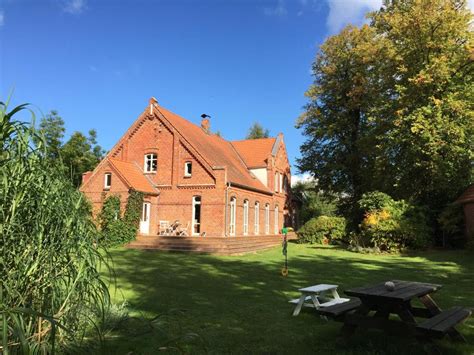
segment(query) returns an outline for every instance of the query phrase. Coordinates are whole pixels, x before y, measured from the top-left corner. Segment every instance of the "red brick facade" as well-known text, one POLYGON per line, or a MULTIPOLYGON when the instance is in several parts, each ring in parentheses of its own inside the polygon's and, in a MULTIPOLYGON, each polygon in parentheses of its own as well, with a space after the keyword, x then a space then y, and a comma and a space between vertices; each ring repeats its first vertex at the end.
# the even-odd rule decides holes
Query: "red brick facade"
POLYGON ((143 224, 143 234, 157 235, 160 221, 180 221, 183 226, 187 226, 188 235, 192 235, 193 211, 197 211, 193 204, 193 197, 200 196, 200 229, 197 235, 216 236, 244 235, 244 210, 248 211, 246 235, 266 235, 266 205, 269 209, 268 234, 277 234, 284 225, 290 226, 293 218, 289 198, 291 174, 282 134, 275 138, 249 141, 229 142, 209 132, 206 121, 204 127, 197 126, 160 106, 152 99, 150 104, 92 173, 86 172, 81 190, 92 202, 95 214, 99 211, 106 196, 110 194, 120 195, 123 208, 130 189, 145 192, 145 202, 149 202, 151 207, 149 223, 143 224), (157 161, 156 171, 145 173, 145 158, 146 154, 155 154, 157 161), (231 217, 231 201, 236 200, 235 219, 231 217), (111 187, 105 187, 105 174, 111 174, 111 187), (185 170, 185 163, 191 163, 192 170, 189 177, 185 170), (255 207, 258 203, 258 228, 255 227, 255 207), (257 149, 262 159, 255 161, 253 153, 257 149), (235 220, 235 234, 230 225, 235 220))

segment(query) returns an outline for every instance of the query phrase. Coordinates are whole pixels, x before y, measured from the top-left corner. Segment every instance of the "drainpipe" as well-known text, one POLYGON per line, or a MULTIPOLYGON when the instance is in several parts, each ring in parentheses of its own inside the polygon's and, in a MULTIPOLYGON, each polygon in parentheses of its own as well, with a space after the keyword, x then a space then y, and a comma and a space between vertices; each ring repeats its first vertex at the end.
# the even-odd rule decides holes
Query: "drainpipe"
POLYGON ((226 186, 225 195, 225 224, 224 222, 225 228, 225 237, 228 237, 228 224, 227 226, 228 221, 227 214, 228 214, 227 209, 228 211, 228 191, 231 185, 230 182, 227 182, 226 186))

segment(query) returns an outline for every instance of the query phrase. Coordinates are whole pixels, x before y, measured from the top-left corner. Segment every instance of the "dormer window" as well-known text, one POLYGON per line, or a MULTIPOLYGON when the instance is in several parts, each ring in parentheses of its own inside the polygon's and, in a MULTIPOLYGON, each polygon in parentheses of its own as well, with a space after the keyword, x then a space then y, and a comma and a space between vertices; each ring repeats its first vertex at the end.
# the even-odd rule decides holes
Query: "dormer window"
POLYGON ((145 155, 144 166, 144 172, 149 173, 156 172, 157 170, 157 154, 151 153, 145 155))
POLYGON ((185 162, 184 167, 184 176, 187 177, 191 177, 192 175, 192 162, 185 162))
POLYGON ((110 189, 112 180, 112 174, 110 173, 105 173, 104 178, 104 189, 110 189))

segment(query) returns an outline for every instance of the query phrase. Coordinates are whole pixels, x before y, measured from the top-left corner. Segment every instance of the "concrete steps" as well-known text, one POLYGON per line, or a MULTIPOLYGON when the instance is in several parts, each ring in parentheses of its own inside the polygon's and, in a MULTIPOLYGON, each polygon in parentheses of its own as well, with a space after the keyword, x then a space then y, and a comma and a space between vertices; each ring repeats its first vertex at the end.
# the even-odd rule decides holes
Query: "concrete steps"
MULTIPOLYGON (((264 235, 262 236, 247 236, 225 237, 187 237, 165 236, 138 236, 136 240, 127 245, 127 248, 135 249, 158 250, 205 253, 227 255, 242 254, 271 248, 281 246, 283 237, 279 235, 264 235)), ((296 235, 293 233, 288 235, 288 239, 296 239, 296 235)))

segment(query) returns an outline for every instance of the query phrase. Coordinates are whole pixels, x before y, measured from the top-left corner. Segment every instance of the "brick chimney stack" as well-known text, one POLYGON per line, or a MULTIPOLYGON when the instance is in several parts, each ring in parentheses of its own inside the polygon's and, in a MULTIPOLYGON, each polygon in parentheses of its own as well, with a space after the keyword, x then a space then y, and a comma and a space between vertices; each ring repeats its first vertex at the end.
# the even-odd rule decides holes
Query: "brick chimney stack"
POLYGON ((206 134, 209 134, 210 132, 210 122, 209 118, 211 118, 210 116, 206 114, 202 114, 201 116, 202 118, 201 123, 201 127, 206 134))

